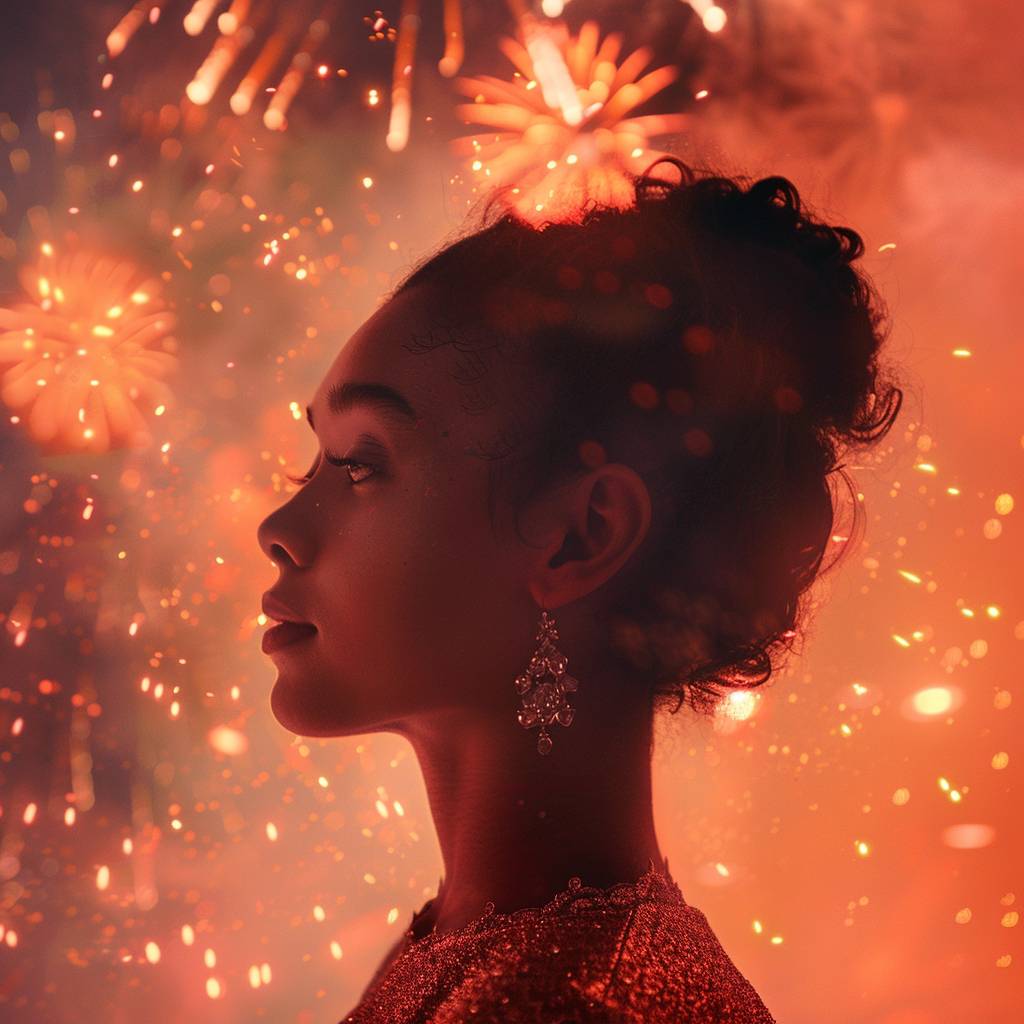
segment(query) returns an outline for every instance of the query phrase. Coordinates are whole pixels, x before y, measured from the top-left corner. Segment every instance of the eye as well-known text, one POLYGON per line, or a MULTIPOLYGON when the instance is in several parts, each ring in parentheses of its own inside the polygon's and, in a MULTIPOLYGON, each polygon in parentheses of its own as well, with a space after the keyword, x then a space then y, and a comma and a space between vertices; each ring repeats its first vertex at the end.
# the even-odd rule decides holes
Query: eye
MULTIPOLYGON (((350 471, 350 479, 353 484, 361 483, 377 472, 373 466, 353 459, 336 456, 325 450, 324 459, 331 464, 353 470, 361 471, 370 470, 369 474, 362 476, 358 479, 353 479, 350 471)), ((298 485, 304 485, 310 481, 318 468, 318 461, 303 477, 286 476, 289 481, 298 485)))

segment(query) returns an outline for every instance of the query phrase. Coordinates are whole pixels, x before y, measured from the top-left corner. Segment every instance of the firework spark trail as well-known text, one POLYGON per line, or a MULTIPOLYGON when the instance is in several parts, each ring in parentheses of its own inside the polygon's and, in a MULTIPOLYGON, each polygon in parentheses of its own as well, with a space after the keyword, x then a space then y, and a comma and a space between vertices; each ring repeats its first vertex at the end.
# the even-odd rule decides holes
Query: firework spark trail
POLYGON ((277 88, 263 118, 265 126, 273 130, 282 129, 286 126, 286 113, 291 102, 299 90, 312 63, 312 56, 319 44, 327 35, 329 28, 328 16, 333 8, 333 0, 327 0, 316 17, 310 24, 302 42, 295 53, 289 66, 277 88))
POLYGON ((136 4, 126 13, 107 37, 106 41, 109 57, 114 58, 121 54, 137 30, 147 19, 154 24, 158 19, 165 0, 139 0, 136 4))
POLYGON ((233 29, 230 33, 222 34, 215 42, 209 53, 186 88, 186 95, 194 104, 203 105, 209 102, 217 91, 224 77, 241 52, 251 43, 264 17, 262 7, 251 21, 233 29))
POLYGON ((392 103, 386 144, 391 151, 395 152, 403 150, 408 141, 411 116, 411 89, 418 31, 420 25, 419 10, 419 0, 403 0, 400 18, 392 79, 392 103))
POLYGON ((464 48, 461 0, 444 0, 444 17, 445 51, 438 64, 439 72, 446 77, 453 77, 458 71, 461 66, 464 55, 464 48))
POLYGON ((720 32, 725 26, 728 20, 726 12, 712 0, 684 0, 701 19, 704 28, 711 34, 720 32))
POLYGON ((212 13, 218 4, 220 0, 195 0, 192 7, 183 20, 183 27, 190 36, 199 36, 204 29, 212 13))
MULTIPOLYGON (((233 114, 242 116, 249 112, 260 90, 279 63, 286 59, 291 46, 300 40, 276 89, 262 120, 269 129, 286 128, 286 112, 305 81, 316 49, 328 33, 331 13, 338 0, 328 0, 300 39, 300 27, 309 5, 277 5, 270 0, 232 0, 229 8, 216 17, 217 37, 184 90, 188 99, 198 106, 210 103, 240 56, 269 22, 270 30, 252 63, 228 101, 233 114)), ((108 35, 106 42, 109 58, 120 56, 144 21, 157 22, 165 0, 138 0, 108 35)), ((195 0, 181 21, 188 36, 197 37, 206 30, 221 0, 195 0)), ((102 87, 108 88, 113 76, 107 71, 102 87)), ((460 20, 454 31, 456 37, 461 38, 460 20)))

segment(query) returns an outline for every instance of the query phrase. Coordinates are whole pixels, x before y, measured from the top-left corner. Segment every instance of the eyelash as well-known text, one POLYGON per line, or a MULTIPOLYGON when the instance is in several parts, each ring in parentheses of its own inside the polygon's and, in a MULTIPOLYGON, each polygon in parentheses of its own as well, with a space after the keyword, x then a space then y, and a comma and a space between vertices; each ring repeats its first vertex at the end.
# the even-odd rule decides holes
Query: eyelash
MULTIPOLYGON (((327 462, 333 465, 349 468, 354 467, 372 470, 371 476, 376 475, 376 470, 371 465, 348 458, 338 457, 325 450, 324 457, 327 462)), ((294 484, 304 485, 310 481, 318 467, 317 463, 305 476, 297 477, 287 475, 287 479, 294 484)), ((365 480, 351 480, 352 485, 365 482, 365 480)))

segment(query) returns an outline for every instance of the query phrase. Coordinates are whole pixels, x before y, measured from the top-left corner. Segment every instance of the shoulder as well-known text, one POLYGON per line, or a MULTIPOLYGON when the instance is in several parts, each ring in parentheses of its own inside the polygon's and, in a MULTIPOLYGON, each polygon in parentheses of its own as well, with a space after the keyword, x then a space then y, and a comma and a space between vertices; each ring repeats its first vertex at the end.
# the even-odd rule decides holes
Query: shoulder
POLYGON ((774 1024, 774 1019, 749 981, 743 976, 720 943, 702 910, 684 903, 667 907, 639 907, 624 934, 620 952, 608 975, 604 998, 609 1005, 626 1012, 628 1020, 704 1022, 728 1022, 732 1024, 774 1024))
POLYGON ((507 1024, 671 1024, 721 1022, 736 1024, 775 1024, 757 994, 719 945, 703 913, 680 900, 672 902, 639 901, 621 905, 581 900, 558 916, 514 917, 493 930, 475 937, 476 950, 462 962, 468 968, 437 1009, 434 1024, 451 1024, 469 1019, 507 1024))

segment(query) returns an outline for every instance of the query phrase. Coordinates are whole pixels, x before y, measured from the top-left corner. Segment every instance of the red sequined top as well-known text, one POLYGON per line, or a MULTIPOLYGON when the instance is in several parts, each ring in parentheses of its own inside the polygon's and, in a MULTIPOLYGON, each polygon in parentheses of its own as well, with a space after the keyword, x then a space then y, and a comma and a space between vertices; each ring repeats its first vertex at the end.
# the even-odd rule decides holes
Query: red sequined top
POLYGON ((543 907, 498 914, 489 902, 481 916, 466 925, 438 935, 432 932, 415 938, 415 925, 432 900, 414 914, 409 928, 387 954, 358 1003, 340 1024, 458 1024, 468 1021, 515 1024, 776 1024, 771 1014, 721 946, 702 911, 686 903, 665 862, 661 871, 653 863, 639 879, 602 889, 582 885, 578 877, 543 907))

